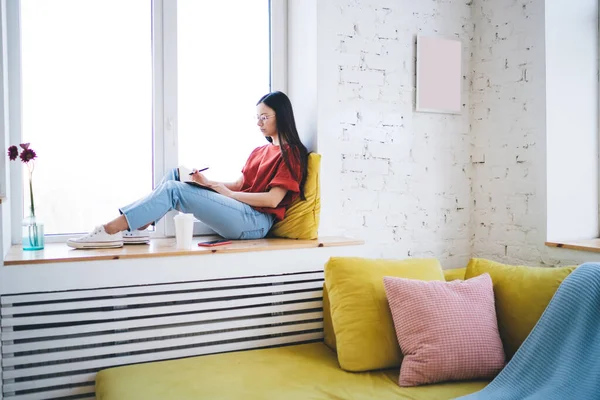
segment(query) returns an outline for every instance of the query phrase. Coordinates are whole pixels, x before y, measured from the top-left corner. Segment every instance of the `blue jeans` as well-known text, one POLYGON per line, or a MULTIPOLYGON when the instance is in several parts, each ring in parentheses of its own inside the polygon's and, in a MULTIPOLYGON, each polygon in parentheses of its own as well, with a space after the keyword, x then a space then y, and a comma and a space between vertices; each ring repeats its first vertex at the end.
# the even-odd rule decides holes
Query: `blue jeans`
POLYGON ((151 194, 119 210, 127 220, 130 230, 137 229, 149 223, 157 221, 169 211, 175 209, 185 213, 192 213, 196 218, 204 223, 220 235, 228 239, 259 239, 265 237, 273 224, 275 219, 274 215, 259 212, 246 204, 214 192, 182 182, 177 179, 178 170, 174 168, 169 172, 151 194))

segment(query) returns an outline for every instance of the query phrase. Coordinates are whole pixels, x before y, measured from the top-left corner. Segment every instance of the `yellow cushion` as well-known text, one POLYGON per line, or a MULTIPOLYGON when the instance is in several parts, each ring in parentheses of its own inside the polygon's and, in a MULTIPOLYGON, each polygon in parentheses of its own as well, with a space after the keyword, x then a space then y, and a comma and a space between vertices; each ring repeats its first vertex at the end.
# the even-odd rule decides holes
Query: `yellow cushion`
POLYGON ((324 282, 323 289, 323 320, 324 338, 324 342, 328 347, 334 351, 336 351, 336 341, 335 334, 333 330, 328 292, 327 291, 326 285, 324 282))
POLYGON ((457 279, 461 280, 465 280, 465 276, 466 268, 457 268, 455 269, 451 269, 443 270, 444 275, 446 281, 452 281, 457 279))
POLYGON ((400 277, 430 281, 435 280, 444 281, 444 275, 437 259, 420 259, 394 260, 336 257, 332 257, 325 266, 325 280, 328 292, 331 314, 340 366, 347 371, 366 371, 400 366, 401 360, 401 353, 397 340, 394 327, 383 284, 383 276, 400 277))
MULTIPOLYGON (((324 283, 323 290, 323 313, 324 335, 324 343, 334 351, 337 351, 336 339, 332 324, 329 298, 326 285, 324 283)), ((446 282, 458 279, 464 280, 466 267, 460 268, 443 270, 446 282)))
POLYGON ((307 175, 304 188, 305 201, 298 197, 287 210, 283 220, 275 223, 270 232, 271 236, 295 239, 316 239, 318 236, 318 231, 320 216, 320 185, 319 176, 321 155, 316 153, 312 153, 308 154, 307 175))
POLYGON ((492 279, 496 305, 496 310, 500 334, 503 342, 507 359, 511 358, 536 324, 562 281, 577 267, 573 266, 557 268, 543 267, 531 267, 506 265, 488 260, 475 258, 470 260, 466 269, 465 280, 488 272, 492 279))
POLYGON ((415 400, 444 400, 459 397, 483 389, 487 382, 481 381, 436 384, 418 387, 403 388, 398 385, 399 369, 361 373, 348 373, 339 368, 334 352, 320 342, 308 344, 248 351, 226 353, 168 361, 133 365, 103 370, 96 376, 96 400, 196 400, 200 399, 221 400, 243 399, 248 400, 275 400, 338 399, 361 400, 367 399, 390 400, 410 399, 415 400))

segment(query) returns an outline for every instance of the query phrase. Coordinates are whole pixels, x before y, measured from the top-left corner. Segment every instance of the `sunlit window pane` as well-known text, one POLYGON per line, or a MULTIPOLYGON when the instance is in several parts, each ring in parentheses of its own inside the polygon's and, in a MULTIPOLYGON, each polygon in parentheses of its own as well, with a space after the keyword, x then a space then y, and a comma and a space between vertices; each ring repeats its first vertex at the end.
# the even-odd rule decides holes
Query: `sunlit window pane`
POLYGON ((178 153, 180 162, 195 168, 211 167, 207 173, 211 179, 234 180, 240 176, 242 167, 251 151, 256 147, 267 143, 256 125, 256 103, 270 88, 269 0, 241 0, 222 2, 216 1, 178 0, 178 130, 179 144, 178 153))
MULTIPOLYGON (((33 180, 37 215, 46 223, 46 233, 69 233, 89 231, 93 226, 118 216, 118 208, 138 199, 152 189, 152 71, 151 4, 150 0, 105 0, 101 1, 63 0, 21 0, 23 137, 38 154, 33 180)), ((24 209, 29 205, 28 185, 24 185, 24 209)))

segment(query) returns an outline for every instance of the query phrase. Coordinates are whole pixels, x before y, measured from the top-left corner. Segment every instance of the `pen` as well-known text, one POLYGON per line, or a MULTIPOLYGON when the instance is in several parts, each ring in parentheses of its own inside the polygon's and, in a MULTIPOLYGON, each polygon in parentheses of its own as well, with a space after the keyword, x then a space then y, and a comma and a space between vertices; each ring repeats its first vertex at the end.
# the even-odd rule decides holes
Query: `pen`
MULTIPOLYGON (((202 172, 209 169, 209 167, 205 167, 207 168, 204 168, 200 170, 196 171, 197 172, 202 172)), ((188 175, 192 175, 196 172, 192 172, 188 175)))

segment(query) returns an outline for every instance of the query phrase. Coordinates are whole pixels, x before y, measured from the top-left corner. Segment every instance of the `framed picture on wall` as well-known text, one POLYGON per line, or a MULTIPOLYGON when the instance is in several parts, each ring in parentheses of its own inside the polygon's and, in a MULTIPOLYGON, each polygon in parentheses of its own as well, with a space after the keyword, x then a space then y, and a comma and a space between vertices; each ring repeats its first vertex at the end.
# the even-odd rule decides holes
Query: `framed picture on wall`
POLYGON ((462 43, 458 40, 444 38, 424 36, 417 36, 416 91, 416 111, 425 112, 460 114, 462 106, 462 43))

